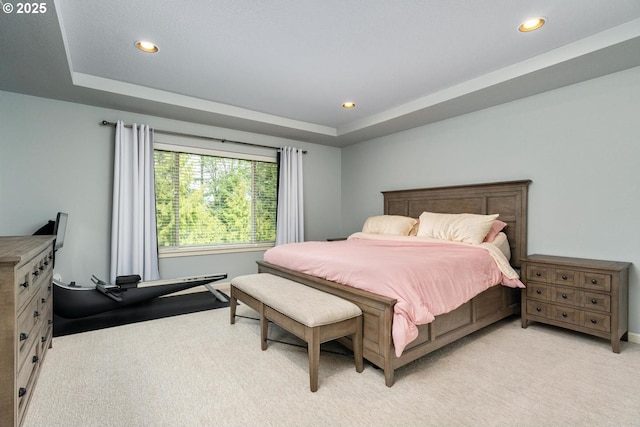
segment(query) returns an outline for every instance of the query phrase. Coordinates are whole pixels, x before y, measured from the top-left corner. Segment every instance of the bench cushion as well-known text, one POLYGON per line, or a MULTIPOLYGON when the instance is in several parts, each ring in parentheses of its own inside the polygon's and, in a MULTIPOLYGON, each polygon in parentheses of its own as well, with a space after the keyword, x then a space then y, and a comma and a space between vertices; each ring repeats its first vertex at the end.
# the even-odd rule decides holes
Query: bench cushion
POLYGON ((360 308, 351 302, 330 294, 290 280, 267 273, 239 276, 231 280, 231 285, 262 302, 272 308, 309 327, 321 326, 356 317, 362 314, 360 308))

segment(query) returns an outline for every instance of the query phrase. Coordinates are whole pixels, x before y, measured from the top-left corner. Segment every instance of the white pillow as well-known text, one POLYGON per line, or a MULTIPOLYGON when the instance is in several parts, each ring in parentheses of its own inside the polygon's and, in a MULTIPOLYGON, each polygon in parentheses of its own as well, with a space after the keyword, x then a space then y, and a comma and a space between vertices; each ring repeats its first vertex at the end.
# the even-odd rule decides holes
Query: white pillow
POLYGON ((417 222, 417 220, 413 218, 403 216, 391 215, 382 215, 378 216, 368 217, 364 224, 362 231, 364 233, 395 235, 407 236, 413 227, 417 222))
POLYGON ((481 244, 489 231, 498 214, 488 215, 466 214, 445 214, 424 212, 420 215, 417 235, 443 240, 476 244, 481 244))

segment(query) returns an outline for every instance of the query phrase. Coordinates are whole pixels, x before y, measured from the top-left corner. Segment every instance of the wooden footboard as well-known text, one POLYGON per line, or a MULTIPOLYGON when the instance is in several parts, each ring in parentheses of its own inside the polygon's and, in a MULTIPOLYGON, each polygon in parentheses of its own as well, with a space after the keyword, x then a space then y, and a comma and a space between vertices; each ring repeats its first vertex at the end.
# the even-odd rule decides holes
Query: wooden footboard
MULTIPOLYGON (((363 353, 366 360, 384 370, 385 384, 389 387, 393 385, 395 369, 399 368, 412 361, 499 320, 519 312, 520 291, 502 286, 494 286, 452 312, 438 316, 432 323, 419 326, 419 337, 408 346, 400 357, 396 357, 392 339, 393 308, 396 300, 294 271, 258 260, 259 272, 277 275, 338 296, 353 302, 360 307, 363 312, 364 327, 363 336, 363 353)), ((351 340, 343 337, 340 342, 351 348, 351 340)))

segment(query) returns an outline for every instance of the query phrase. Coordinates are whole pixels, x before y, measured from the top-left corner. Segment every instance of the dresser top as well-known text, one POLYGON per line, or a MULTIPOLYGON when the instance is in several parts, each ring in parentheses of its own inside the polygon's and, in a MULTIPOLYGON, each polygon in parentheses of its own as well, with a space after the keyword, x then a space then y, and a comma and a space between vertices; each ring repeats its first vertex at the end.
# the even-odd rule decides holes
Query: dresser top
POLYGON ((22 236, 0 237, 0 263, 11 263, 18 264, 23 261, 27 261, 35 256, 46 244, 51 244, 56 237, 52 235, 39 235, 37 236, 22 236))
POLYGON ((621 271, 629 267, 632 264, 628 262, 612 261, 558 256, 535 254, 534 255, 530 255, 522 259, 522 262, 536 263, 541 264, 561 264, 564 266, 580 268, 596 269, 621 271))

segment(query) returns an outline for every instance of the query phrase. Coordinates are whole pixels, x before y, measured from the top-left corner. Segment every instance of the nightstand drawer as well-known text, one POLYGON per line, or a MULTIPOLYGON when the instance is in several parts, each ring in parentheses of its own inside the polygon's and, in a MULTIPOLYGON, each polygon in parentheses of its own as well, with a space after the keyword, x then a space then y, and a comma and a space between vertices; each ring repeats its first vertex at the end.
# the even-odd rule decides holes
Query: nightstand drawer
POLYGON ((611 321, 610 316, 602 314, 586 312, 584 314, 584 326, 591 329, 607 332, 610 332, 611 328, 611 321))
POLYGON ((552 269, 543 266, 533 265, 528 265, 526 269, 526 275, 527 281, 536 281, 549 282, 551 281, 552 269))
POLYGON ((583 302, 584 296, 583 292, 575 288, 553 287, 550 292, 551 296, 550 300, 554 302, 571 305, 578 306, 582 306, 583 302))
POLYGON ((578 278, 579 272, 569 269, 554 269, 552 279, 553 283, 561 285, 570 286, 575 286, 579 284, 578 278))
POLYGON ((591 310, 595 310, 602 311, 607 313, 611 313, 611 299, 610 295, 587 292, 584 292, 584 307, 591 310))
POLYGON ((529 300, 527 304, 527 313, 530 315, 548 317, 549 304, 544 303, 537 301, 529 300))
POLYGON ((546 286, 533 283, 530 283, 526 289, 527 298, 539 300, 544 301, 551 301, 551 294, 553 290, 546 286))
POLYGON ((581 325, 583 322, 583 314, 581 310, 575 309, 570 307, 554 305, 551 305, 548 310, 549 317, 556 320, 577 325, 581 325))
POLYGON ((582 275, 581 286, 587 289, 600 290, 607 291, 607 292, 611 290, 611 275, 585 272, 582 275))

